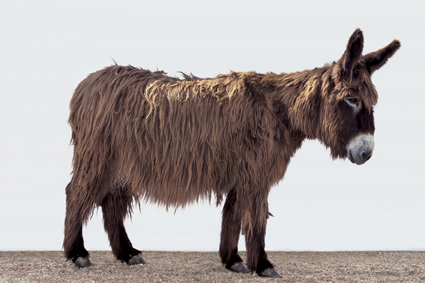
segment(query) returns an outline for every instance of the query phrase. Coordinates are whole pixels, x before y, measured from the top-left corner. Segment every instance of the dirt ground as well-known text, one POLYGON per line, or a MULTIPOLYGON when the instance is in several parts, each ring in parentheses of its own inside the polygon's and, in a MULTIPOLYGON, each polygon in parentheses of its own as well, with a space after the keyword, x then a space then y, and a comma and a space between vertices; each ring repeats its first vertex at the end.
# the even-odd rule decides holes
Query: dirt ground
MULTIPOLYGON (((278 279, 261 278, 254 274, 235 274, 222 267, 217 252, 160 252, 152 251, 142 253, 148 265, 129 266, 116 261, 110 251, 93 251, 90 256, 93 266, 85 269, 79 269, 73 266, 72 262, 66 261, 60 251, 25 251, 11 252, 0 252, 0 282, 148 282, 314 282, 404 282, 425 282, 425 252, 390 252, 384 251, 362 252, 268 252, 270 260, 275 264, 276 270, 282 274, 284 278, 278 279)), ((241 253, 241 257, 245 258, 245 253, 241 253)))

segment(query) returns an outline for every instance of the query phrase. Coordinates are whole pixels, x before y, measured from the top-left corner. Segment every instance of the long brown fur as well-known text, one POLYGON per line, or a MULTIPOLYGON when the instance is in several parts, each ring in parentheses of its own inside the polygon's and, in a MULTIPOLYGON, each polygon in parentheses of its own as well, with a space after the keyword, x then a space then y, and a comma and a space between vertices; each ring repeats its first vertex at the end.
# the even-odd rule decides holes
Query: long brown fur
MULTIPOLYGON (((232 188, 236 197, 228 205, 236 214, 225 220, 241 227, 246 236, 248 253, 248 268, 255 270, 258 264, 258 253, 264 250, 264 239, 258 241, 255 235, 264 234, 268 215, 267 198, 270 188, 282 179, 292 156, 305 139, 317 139, 329 147, 333 158, 346 158, 345 146, 350 136, 336 107, 344 97, 356 95, 364 103, 365 115, 370 115, 378 97, 370 78, 371 70, 361 58, 355 58, 354 66, 349 66, 351 58, 344 54, 341 60, 317 69, 287 74, 244 72, 235 72, 210 79, 205 79, 184 75, 184 79, 172 78, 161 72, 154 72, 130 66, 111 66, 90 75, 78 85, 71 101, 69 122, 72 128, 72 141, 74 145, 73 176, 67 196, 67 213, 65 234, 75 234, 65 239, 64 245, 68 258, 77 235, 72 229, 75 218, 85 223, 95 207, 107 203, 116 190, 125 189, 126 200, 145 201, 172 207, 183 207, 198 200, 216 198, 218 205, 232 188)), ((228 251, 237 241, 236 232, 232 232, 233 237, 228 244, 222 242, 228 251)), ((397 43, 383 60, 387 60, 398 48, 397 43)), ((227 263, 231 255, 222 255, 223 262, 227 263)), ((370 55, 369 61, 378 60, 375 56, 370 55)), ((355 43, 363 45, 354 36, 355 43)))

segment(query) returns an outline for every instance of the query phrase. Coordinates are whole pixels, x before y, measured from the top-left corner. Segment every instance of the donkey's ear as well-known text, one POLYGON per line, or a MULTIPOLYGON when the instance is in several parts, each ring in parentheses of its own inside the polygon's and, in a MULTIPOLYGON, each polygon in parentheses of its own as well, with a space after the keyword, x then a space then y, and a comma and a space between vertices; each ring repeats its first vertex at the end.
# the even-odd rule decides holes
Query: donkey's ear
POLYGON ((351 77, 352 71, 354 67, 357 63, 359 60, 363 50, 364 39, 362 31, 360 29, 356 29, 352 35, 351 36, 347 44, 346 50, 343 56, 341 61, 343 70, 348 77, 351 77))
POLYGON ((397 50, 401 47, 401 43, 397 40, 393 40, 390 44, 383 48, 377 51, 366 54, 362 59, 371 74, 375 71, 382 67, 388 60, 388 59, 392 57, 397 50))

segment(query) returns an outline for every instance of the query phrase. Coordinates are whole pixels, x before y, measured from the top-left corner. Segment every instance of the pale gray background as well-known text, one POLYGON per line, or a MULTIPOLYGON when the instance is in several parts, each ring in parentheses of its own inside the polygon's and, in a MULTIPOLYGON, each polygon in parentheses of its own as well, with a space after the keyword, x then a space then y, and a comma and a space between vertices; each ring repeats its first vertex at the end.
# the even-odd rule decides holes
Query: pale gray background
MULTIPOLYGON (((231 71, 289 72, 317 67, 340 58, 352 32, 358 27, 364 31, 366 52, 374 51, 399 38, 403 48, 372 78, 381 97, 375 111, 376 132, 374 157, 363 166, 352 165, 349 161, 332 161, 327 150, 317 141, 307 141, 293 159, 284 180, 272 190, 269 200, 271 213, 276 217, 269 219, 266 242, 268 250, 424 250, 425 246, 424 105, 424 50, 425 6, 423 1, 178 1, 72 1, 13 0, 0 2, 0 250, 59 250, 62 246, 65 205, 65 186, 70 180, 72 148, 69 144, 71 132, 67 123, 69 101, 77 84, 90 73, 112 64, 111 57, 121 64, 164 70, 174 77, 178 71, 191 72, 200 77, 210 77, 231 71)), ((136 248, 147 250, 218 250, 221 214, 221 207, 202 203, 182 210, 166 212, 164 208, 146 204, 127 222, 128 232, 136 248)), ((84 231, 87 249, 109 249, 99 210, 84 231)), ((242 236, 240 247, 244 250, 244 241, 242 236)))

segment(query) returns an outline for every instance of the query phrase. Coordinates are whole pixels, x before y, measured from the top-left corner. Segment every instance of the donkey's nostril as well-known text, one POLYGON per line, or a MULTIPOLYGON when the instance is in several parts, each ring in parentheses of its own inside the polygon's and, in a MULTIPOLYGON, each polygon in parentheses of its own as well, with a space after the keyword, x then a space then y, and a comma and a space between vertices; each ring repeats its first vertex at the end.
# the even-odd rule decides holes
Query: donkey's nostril
POLYGON ((368 151, 367 152, 363 152, 362 155, 363 160, 368 161, 372 156, 372 152, 368 151))

